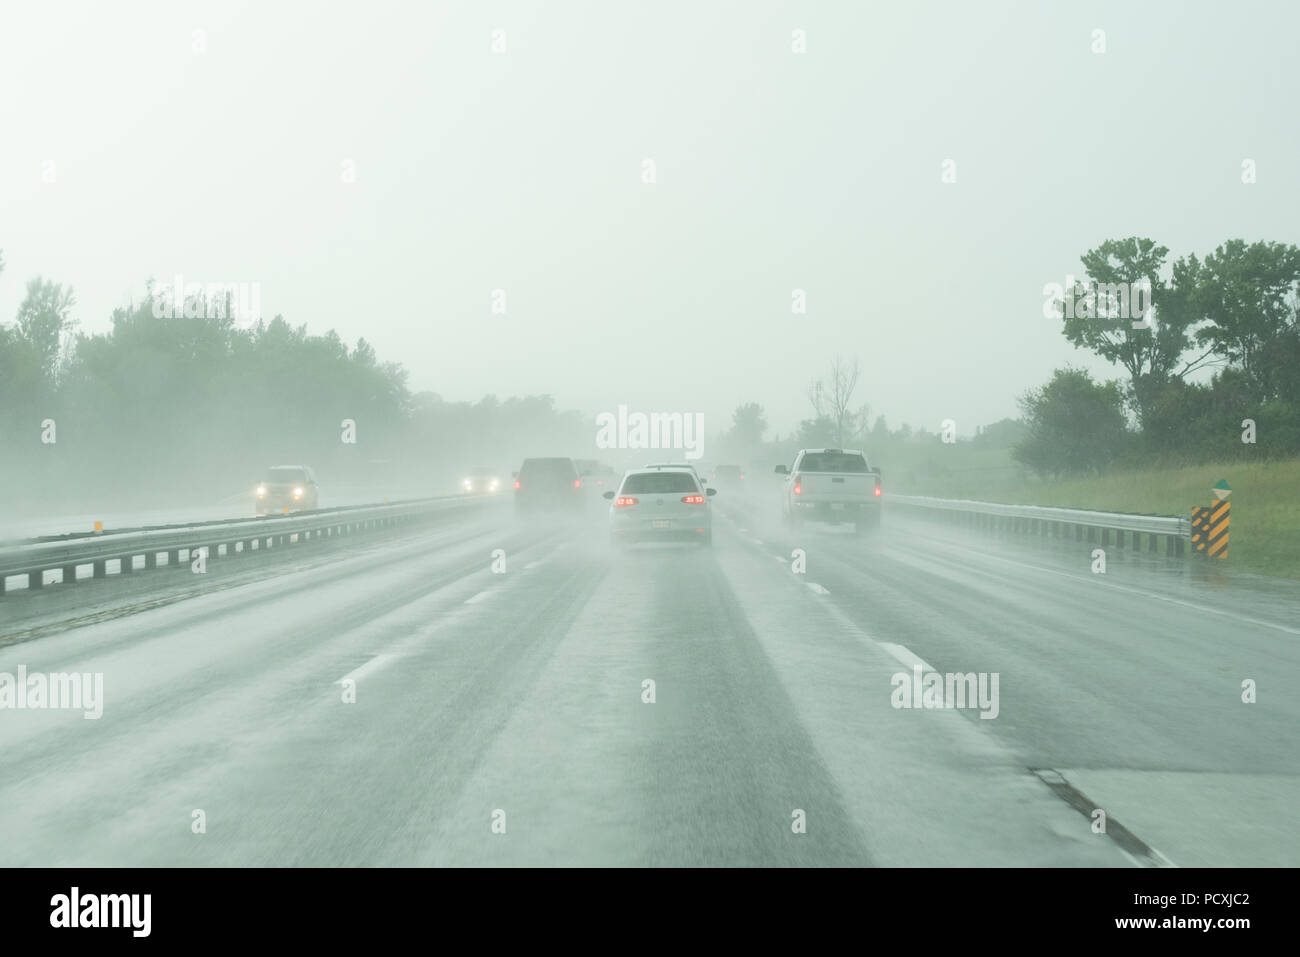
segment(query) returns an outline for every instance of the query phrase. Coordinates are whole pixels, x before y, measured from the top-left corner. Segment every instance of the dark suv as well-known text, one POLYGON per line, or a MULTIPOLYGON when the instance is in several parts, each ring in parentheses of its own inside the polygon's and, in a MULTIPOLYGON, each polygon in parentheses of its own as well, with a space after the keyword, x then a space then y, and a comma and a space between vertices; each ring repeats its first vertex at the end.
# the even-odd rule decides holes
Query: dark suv
POLYGON ((547 511, 580 511, 586 503, 579 472, 571 458, 529 458, 524 461, 519 471, 515 473, 514 496, 516 511, 520 513, 547 511))
POLYGON ((288 510, 318 509, 318 486, 313 471, 307 466, 277 466, 269 468, 256 489, 256 510, 259 515, 288 510))

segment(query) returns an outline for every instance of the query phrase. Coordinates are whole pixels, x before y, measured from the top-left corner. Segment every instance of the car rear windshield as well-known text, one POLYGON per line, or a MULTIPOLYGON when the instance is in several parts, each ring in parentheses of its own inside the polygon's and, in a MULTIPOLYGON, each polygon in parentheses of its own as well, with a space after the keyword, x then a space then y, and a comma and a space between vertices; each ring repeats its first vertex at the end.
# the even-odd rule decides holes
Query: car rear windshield
POLYGON ((576 471, 572 460, 565 458, 540 458, 525 460, 520 470, 520 477, 535 480, 561 479, 570 480, 577 477, 576 471))
POLYGON ((293 468, 272 468, 267 471, 264 481, 268 483, 278 484, 301 483, 305 481, 306 477, 303 469, 293 468))
POLYGON ((865 473, 869 471, 865 458, 860 454, 855 454, 839 452, 806 453, 799 466, 799 471, 843 473, 865 473))
POLYGON ((622 492, 626 494, 683 493, 699 492, 699 487, 691 473, 683 471, 665 471, 663 472, 639 473, 628 476, 623 483, 622 492))

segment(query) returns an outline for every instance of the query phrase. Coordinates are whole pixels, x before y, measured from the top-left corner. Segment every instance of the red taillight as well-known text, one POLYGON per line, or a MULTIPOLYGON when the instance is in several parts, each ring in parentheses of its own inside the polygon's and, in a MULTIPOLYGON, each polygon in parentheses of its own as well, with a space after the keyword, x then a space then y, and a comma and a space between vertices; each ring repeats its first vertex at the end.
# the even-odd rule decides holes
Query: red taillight
POLYGON ((634 497, 619 496, 614 501, 615 506, 629 506, 637 504, 638 500, 634 497))
POLYGON ((514 481, 514 489, 518 490, 521 486, 521 484, 519 480, 515 480, 517 481, 514 481))
POLYGON ((874 494, 877 498, 878 497, 882 496, 882 491, 881 486, 877 483, 875 487, 874 494))
POLYGON ((681 498, 681 502, 687 504, 703 504, 706 498, 702 495, 695 494, 697 495, 688 495, 681 498))
POLYGON ((582 485, 580 479, 575 479, 573 485, 574 488, 578 488, 582 485))
POLYGON ((801 476, 795 474, 794 479, 793 494, 797 495, 801 495, 801 476))

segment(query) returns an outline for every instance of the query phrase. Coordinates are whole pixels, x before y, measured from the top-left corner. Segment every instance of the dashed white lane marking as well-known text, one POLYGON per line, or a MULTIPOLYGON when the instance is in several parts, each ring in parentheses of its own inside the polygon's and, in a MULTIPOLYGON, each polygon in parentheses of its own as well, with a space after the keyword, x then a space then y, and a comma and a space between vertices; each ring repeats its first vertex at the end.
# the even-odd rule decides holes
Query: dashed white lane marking
POLYGON ((889 642, 877 641, 878 645, 899 661, 910 668, 920 665, 923 672, 934 671, 935 669, 904 646, 889 642))
POLYGON ((544 564, 545 559, 540 559, 531 562, 525 565, 525 569, 531 569, 539 566, 544 564))
POLYGON ((821 595, 828 595, 830 594, 829 590, 817 583, 813 582, 805 582, 806 586, 815 593, 821 595))
POLYGON ((464 604, 475 604, 480 602, 486 598, 490 594, 490 590, 484 590, 465 600, 464 604))
POLYGON ((783 564, 787 564, 787 560, 783 557, 778 555, 773 555, 775 556, 771 556, 774 560, 783 564))
POLYGON ((762 540, 756 539, 751 540, 755 546, 762 546, 765 544, 762 540))
POLYGON ((375 671, 391 662, 396 656, 388 654, 379 654, 334 683, 339 684, 350 680, 356 681, 365 675, 375 671))

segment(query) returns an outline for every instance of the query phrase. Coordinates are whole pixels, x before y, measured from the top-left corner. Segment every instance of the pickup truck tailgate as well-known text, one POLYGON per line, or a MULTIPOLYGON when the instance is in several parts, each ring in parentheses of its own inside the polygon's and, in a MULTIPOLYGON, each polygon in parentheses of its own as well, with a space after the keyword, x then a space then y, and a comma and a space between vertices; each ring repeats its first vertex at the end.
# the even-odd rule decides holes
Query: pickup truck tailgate
POLYGON ((799 472, 800 500, 809 503, 834 502, 858 502, 875 500, 876 476, 871 473, 823 473, 799 472))

